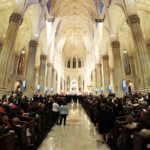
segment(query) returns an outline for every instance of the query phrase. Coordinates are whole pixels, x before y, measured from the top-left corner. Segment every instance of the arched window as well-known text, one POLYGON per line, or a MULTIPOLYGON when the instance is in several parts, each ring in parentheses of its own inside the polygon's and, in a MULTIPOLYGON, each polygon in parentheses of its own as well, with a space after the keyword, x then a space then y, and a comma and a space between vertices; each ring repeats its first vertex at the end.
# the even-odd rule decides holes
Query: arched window
POLYGON ((131 70, 129 58, 128 54, 126 54, 128 53, 124 54, 124 58, 125 68, 126 76, 131 76, 131 70))
POLYGON ((67 64, 67 68, 70 68, 70 57, 67 64))
POLYGON ((78 68, 81 68, 81 60, 79 58, 78 63, 78 68))
POLYGON ((73 58, 73 68, 76 68, 76 60, 77 59, 73 58))
POLYGON ((18 75, 23 76, 24 68, 25 63, 24 65, 25 62, 25 50, 22 50, 19 61, 18 72, 17 73, 18 75))
MULTIPOLYGON (((48 0, 47 5, 47 9, 49 14, 50 12, 51 5, 50 0, 48 0)), ((41 4, 41 0, 39 1, 41 4)))
POLYGON ((102 14, 104 6, 103 2, 101 1, 99 6, 100 16, 102 14))

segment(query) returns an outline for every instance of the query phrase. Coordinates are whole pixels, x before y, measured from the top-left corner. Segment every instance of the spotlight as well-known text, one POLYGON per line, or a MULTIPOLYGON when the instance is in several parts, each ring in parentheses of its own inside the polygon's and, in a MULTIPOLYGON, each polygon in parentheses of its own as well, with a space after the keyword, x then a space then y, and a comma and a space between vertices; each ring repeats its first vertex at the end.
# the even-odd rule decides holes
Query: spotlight
POLYGON ((131 2, 137 2, 137 0, 131 0, 131 2))
POLYGON ((114 37, 115 37, 115 34, 113 33, 109 36, 114 37))

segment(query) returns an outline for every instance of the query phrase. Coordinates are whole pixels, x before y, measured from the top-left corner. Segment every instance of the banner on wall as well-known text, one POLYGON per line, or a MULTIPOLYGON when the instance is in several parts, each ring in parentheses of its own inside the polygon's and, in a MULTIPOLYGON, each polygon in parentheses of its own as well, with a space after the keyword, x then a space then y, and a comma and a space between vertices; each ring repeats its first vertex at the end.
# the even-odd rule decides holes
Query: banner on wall
POLYGON ((37 91, 40 92, 40 84, 38 84, 37 87, 37 91))
POLYGON ((126 88, 126 81, 123 81, 123 89, 125 92, 126 88))
POLYGON ((26 90, 26 80, 24 80, 23 83, 23 90, 26 90))
POLYGON ((53 93, 53 88, 51 88, 51 93, 53 93))
POLYGON ((47 94, 48 90, 48 87, 45 87, 45 91, 47 94))
POLYGON ((109 92, 113 91, 112 90, 112 88, 110 84, 109 86, 109 92))
POLYGON ((101 93, 103 93, 103 87, 101 87, 101 93))
POLYGON ((96 88, 96 93, 98 93, 98 88, 96 88))

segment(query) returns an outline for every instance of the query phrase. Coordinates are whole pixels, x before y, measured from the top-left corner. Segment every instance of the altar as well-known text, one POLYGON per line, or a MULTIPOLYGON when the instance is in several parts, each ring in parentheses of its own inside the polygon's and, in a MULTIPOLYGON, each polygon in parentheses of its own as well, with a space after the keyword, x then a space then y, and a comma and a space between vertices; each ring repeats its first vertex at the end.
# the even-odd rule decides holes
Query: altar
POLYGON ((78 95, 81 95, 82 93, 81 92, 77 92, 73 91, 74 92, 66 92, 67 95, 76 95, 74 94, 78 95))

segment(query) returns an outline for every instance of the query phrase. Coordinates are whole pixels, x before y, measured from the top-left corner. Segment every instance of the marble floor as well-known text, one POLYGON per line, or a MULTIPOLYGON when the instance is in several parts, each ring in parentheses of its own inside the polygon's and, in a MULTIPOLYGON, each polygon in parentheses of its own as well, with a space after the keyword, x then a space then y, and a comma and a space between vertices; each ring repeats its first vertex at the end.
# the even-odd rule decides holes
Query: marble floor
POLYGON ((93 124, 91 123, 89 118, 84 110, 80 104, 76 103, 69 103, 68 106, 69 110, 69 114, 67 118, 67 121, 66 126, 60 125, 62 126, 56 125, 55 124, 51 130, 38 149, 39 150, 110 150, 110 149, 107 144, 102 144, 101 141, 100 137, 93 124))

